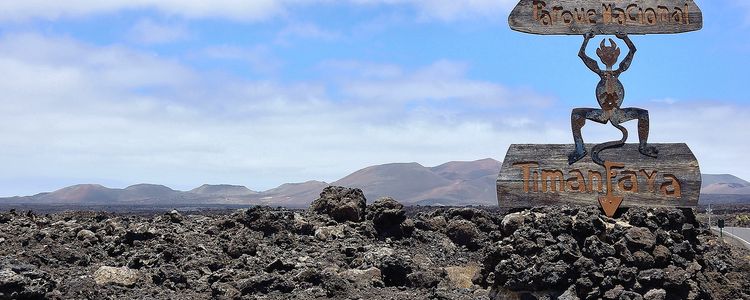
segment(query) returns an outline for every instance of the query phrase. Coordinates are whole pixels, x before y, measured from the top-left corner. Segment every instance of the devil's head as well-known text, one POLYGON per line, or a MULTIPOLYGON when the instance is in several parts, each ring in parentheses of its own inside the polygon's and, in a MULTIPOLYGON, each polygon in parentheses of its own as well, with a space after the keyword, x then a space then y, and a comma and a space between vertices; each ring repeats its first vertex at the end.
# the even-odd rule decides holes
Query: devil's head
POLYGON ((596 51, 597 55, 601 60, 607 67, 607 69, 611 69, 614 64, 616 63, 618 58, 620 54, 620 50, 615 42, 609 38, 610 46, 605 46, 605 40, 603 39, 600 44, 600 47, 596 51))

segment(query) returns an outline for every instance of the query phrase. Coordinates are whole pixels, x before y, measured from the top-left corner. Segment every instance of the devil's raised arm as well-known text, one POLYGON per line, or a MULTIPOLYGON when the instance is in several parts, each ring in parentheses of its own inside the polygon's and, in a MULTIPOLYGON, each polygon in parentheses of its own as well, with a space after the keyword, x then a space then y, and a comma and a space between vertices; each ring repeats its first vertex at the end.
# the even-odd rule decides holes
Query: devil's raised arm
POLYGON ((597 62, 586 54, 586 50, 589 40, 594 37, 593 33, 584 34, 584 40, 578 55, 582 60, 587 67, 592 71, 600 75, 601 71, 597 63, 597 62))
POLYGON ((625 42, 629 49, 629 51, 627 55, 622 61, 619 66, 618 71, 620 73, 625 72, 630 66, 635 54, 637 50, 635 46, 628 36, 627 34, 617 34, 617 37, 621 39, 625 42))

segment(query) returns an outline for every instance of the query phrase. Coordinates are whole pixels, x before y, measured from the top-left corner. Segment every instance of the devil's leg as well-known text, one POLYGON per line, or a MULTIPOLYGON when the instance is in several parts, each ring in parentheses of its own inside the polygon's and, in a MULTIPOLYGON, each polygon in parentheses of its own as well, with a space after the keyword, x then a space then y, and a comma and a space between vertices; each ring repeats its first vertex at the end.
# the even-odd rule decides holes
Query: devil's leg
POLYGON ((638 120, 639 150, 642 154, 647 156, 656 158, 659 151, 655 147, 648 145, 649 129, 649 115, 648 111, 643 109, 637 108, 626 108, 622 109, 621 108, 622 114, 620 117, 620 122, 624 122, 637 119, 638 120))
POLYGON ((587 153, 584 142, 582 137, 581 130, 584 126, 587 119, 600 123, 606 123, 607 119, 601 109, 585 108, 575 108, 571 114, 571 124, 575 146, 574 151, 569 154, 568 161, 571 165, 587 155, 587 153))

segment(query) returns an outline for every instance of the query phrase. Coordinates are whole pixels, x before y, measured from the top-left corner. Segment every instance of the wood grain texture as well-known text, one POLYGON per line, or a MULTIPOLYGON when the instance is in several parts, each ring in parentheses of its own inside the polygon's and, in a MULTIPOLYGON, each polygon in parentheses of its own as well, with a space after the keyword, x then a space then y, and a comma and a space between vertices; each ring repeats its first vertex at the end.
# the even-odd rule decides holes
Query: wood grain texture
MULTIPOLYGON (((574 144, 515 144, 510 146, 501 168, 497 181, 498 206, 503 207, 528 207, 542 205, 581 204, 582 205, 598 205, 598 198, 605 195, 607 191, 605 168, 594 163, 589 155, 572 165, 568 165, 567 156, 574 148, 574 144), (546 190, 540 177, 544 170, 548 175, 560 170, 564 181, 546 179, 546 190), (589 177, 589 171, 601 173, 603 184, 600 192, 596 181, 589 177), (524 166, 534 162, 539 167, 529 167, 529 180, 524 179, 524 166), (582 175, 584 182, 578 182, 575 169, 579 170, 582 175), (584 183, 583 191, 576 189, 579 183, 584 183), (533 183, 533 172, 537 172, 537 181, 533 183), (557 183, 553 192, 553 182, 557 183), (560 192, 562 182, 564 189, 560 192)), ((637 206, 664 207, 697 207, 700 195, 701 177, 699 165, 694 155, 685 143, 679 144, 653 144, 659 151, 659 158, 650 158, 639 153, 637 144, 627 144, 620 148, 606 150, 600 153, 602 159, 623 164, 624 168, 612 169, 617 175, 611 178, 613 195, 625 197, 622 207, 637 206), (673 177, 679 185, 679 195, 668 195, 674 186, 673 177), (630 174, 634 175, 637 183, 632 185, 630 174), (666 186, 666 191, 662 189, 662 185, 666 186), (649 175, 653 180, 650 184, 649 175), (624 186, 618 186, 622 181, 624 186)), ((594 145, 586 145, 590 150, 594 145)))
POLYGON ((666 34, 679 33, 700 30, 703 24, 703 18, 701 10, 693 0, 521 0, 511 13, 508 20, 511 29, 526 33, 546 35, 580 35, 590 32, 597 34, 608 34, 613 35, 617 33, 634 34, 666 34))

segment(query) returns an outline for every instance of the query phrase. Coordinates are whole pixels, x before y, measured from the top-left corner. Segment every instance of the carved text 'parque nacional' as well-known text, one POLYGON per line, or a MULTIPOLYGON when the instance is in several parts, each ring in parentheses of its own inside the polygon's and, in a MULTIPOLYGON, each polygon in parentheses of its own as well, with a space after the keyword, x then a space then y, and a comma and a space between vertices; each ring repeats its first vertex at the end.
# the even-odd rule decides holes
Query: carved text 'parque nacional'
POLYGON ((598 0, 521 0, 509 17, 509 23, 512 29, 522 32, 540 34, 581 34, 592 31, 596 34, 613 34, 617 33, 632 34, 676 33, 698 30, 702 28, 702 13, 693 0, 598 0))

